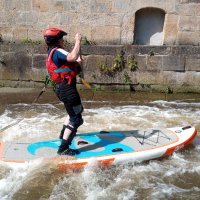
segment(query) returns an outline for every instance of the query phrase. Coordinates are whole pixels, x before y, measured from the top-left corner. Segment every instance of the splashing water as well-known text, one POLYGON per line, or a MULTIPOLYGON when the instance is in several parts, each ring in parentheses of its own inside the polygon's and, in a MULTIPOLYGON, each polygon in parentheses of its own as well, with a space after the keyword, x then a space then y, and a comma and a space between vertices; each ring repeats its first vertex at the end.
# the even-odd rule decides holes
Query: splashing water
MULTIPOLYGON (((63 199, 78 200, 105 200, 109 199, 114 200, 145 199, 149 200, 160 199, 199 199, 200 193, 200 137, 198 135, 193 144, 183 151, 174 154, 170 157, 143 163, 138 163, 128 162, 121 165, 114 165, 110 167, 99 167, 96 162, 92 162, 81 171, 59 171, 53 163, 44 163, 38 160, 18 166, 0 163, 0 199, 17 199, 21 200, 26 199, 42 199, 59 200, 63 199)), ((83 116, 84 118, 84 123, 79 129, 79 133, 88 132, 92 132, 104 130, 129 130, 135 128, 167 127, 191 125, 200 130, 200 103, 191 99, 182 101, 151 101, 143 103, 139 103, 135 101, 115 103, 113 106, 111 102, 98 102, 98 107, 96 101, 84 102, 85 108, 83 116)), ((61 128, 65 118, 65 112, 61 103, 48 104, 20 104, 8 105, 0 115, 0 131, 13 122, 14 125, 2 131, 0 135, 1 141, 11 141, 18 140, 23 142, 50 139, 57 139, 61 128)))

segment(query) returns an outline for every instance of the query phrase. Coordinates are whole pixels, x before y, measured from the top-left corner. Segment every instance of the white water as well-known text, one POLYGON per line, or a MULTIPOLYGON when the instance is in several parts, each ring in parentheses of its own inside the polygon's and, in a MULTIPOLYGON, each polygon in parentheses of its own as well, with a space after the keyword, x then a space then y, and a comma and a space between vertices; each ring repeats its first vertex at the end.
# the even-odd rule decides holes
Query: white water
MULTIPOLYGON (((158 199, 199 199, 200 195, 200 139, 198 135, 192 146, 183 151, 176 153, 171 157, 146 163, 135 163, 131 162, 109 167, 99 167, 96 163, 92 163, 82 171, 60 171, 51 163, 44 163, 39 160, 17 166, 9 166, 4 163, 0 163, 0 199, 17 199, 21 200, 26 199, 43 199, 60 200, 64 199, 75 200, 81 200, 85 199, 89 200, 116 199, 122 200, 143 199, 151 200, 158 199)), ((167 127, 191 125, 200 130, 200 103, 192 100, 185 101, 172 101, 174 102, 160 101, 148 102, 144 104, 136 102, 124 102, 114 106, 111 102, 99 102, 99 106, 95 106, 95 102, 83 102, 85 106, 84 117, 85 123, 80 127, 79 132, 87 132, 105 130, 129 130, 134 128, 167 127)), ((65 112, 61 103, 57 104, 14 104, 6 107, 0 116, 0 130, 11 124, 17 123, 0 133, 0 141, 37 141, 40 139, 57 139, 64 120, 65 112)))

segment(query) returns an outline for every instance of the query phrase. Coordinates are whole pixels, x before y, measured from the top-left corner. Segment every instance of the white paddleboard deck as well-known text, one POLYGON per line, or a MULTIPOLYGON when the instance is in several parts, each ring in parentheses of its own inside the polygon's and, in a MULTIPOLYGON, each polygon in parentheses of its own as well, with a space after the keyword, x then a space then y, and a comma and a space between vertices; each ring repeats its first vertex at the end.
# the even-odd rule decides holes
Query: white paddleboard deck
POLYGON ((172 154, 175 151, 181 149, 193 140, 197 133, 196 128, 189 126, 185 127, 171 128, 142 129, 138 129, 127 131, 111 131, 109 132, 105 131, 90 133, 77 134, 72 143, 71 148, 78 149, 81 153, 72 157, 66 156, 57 156, 57 150, 60 144, 61 140, 40 141, 32 143, 14 142, 10 142, 0 143, 0 161, 9 162, 19 162, 17 163, 25 162, 40 158, 55 160, 62 158, 62 162, 66 161, 66 166, 73 164, 75 167, 78 166, 87 164, 92 159, 107 164, 115 163, 126 160, 143 161, 157 158, 172 154))

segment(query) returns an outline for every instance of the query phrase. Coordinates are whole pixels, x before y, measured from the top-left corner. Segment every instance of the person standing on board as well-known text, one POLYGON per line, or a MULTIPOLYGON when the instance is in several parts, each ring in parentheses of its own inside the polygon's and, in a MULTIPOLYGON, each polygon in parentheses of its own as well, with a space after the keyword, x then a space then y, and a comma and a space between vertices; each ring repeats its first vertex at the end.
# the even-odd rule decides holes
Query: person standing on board
POLYGON ((78 62, 81 61, 80 58, 81 35, 78 32, 75 36, 75 43, 74 47, 71 52, 68 52, 63 49, 64 42, 63 37, 68 34, 62 30, 58 28, 49 28, 44 31, 44 39, 48 47, 48 55, 46 61, 46 66, 49 73, 50 77, 55 83, 55 91, 59 99, 59 100, 63 102, 68 115, 65 121, 59 137, 62 141, 57 152, 60 155, 68 155, 72 156, 80 153, 78 150, 72 149, 69 147, 72 141, 76 134, 78 127, 83 124, 83 120, 82 116, 83 108, 79 94, 76 87, 76 75, 80 74, 81 68, 78 62))

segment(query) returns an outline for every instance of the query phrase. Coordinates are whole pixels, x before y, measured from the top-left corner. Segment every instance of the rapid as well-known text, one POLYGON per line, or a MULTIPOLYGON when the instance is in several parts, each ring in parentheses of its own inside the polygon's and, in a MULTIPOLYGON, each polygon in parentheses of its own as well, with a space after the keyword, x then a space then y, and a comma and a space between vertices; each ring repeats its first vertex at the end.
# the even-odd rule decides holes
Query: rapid
MULTIPOLYGON (((140 163, 130 162, 118 165, 113 165, 108 167, 100 166, 96 163, 91 163, 82 170, 59 170, 55 163, 47 162, 43 162, 41 159, 19 165, 0 162, 0 200, 61 200, 65 199, 74 200, 131 200, 135 199, 139 200, 144 199, 148 200, 163 199, 177 199, 198 200, 200 196, 200 138, 199 133, 192 144, 185 149, 165 158, 140 163)), ((200 128, 200 95, 189 94, 176 96, 172 96, 164 94, 132 93, 128 92, 116 93, 107 93, 99 92, 93 93, 89 92, 81 94, 84 107, 84 114, 83 112, 84 123, 78 130, 79 133, 92 132, 104 130, 130 130, 134 128, 169 127, 192 125, 196 127, 199 132, 200 128)), ((61 102, 50 92, 45 93, 37 103, 31 103, 37 93, 32 92, 21 94, 17 93, 5 94, 0 94, 0 141, 6 142, 11 141, 32 142, 40 140, 45 140, 58 139, 59 134, 66 115, 64 108, 61 102)))

